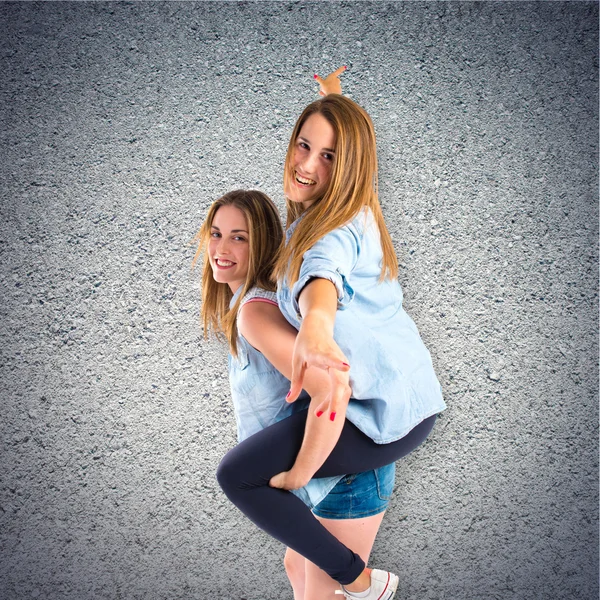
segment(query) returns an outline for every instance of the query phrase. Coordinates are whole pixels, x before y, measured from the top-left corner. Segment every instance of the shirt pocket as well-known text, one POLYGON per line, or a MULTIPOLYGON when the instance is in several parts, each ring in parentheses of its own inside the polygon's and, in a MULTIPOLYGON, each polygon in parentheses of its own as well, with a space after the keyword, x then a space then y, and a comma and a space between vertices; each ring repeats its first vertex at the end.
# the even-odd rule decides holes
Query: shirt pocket
POLYGON ((239 344, 237 357, 229 355, 229 376, 231 389, 234 396, 234 402, 241 397, 246 397, 252 393, 256 384, 256 378, 251 367, 248 352, 239 344))
POLYGON ((247 351, 238 341, 238 351, 236 356, 229 355, 229 366, 234 369, 241 371, 246 369, 249 364, 249 356, 247 351))

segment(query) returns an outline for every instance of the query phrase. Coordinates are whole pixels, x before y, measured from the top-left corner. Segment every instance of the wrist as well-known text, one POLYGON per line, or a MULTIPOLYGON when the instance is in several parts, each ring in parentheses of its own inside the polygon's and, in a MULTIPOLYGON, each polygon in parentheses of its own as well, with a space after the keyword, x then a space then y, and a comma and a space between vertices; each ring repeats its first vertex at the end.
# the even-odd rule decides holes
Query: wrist
POLYGON ((312 477, 313 473, 308 472, 304 469, 294 466, 288 473, 289 481, 292 485, 292 489, 297 489, 305 486, 309 482, 312 477))
POLYGON ((334 325, 334 319, 327 311, 319 309, 313 309, 304 316, 300 327, 306 329, 314 329, 319 332, 325 332, 326 334, 333 335, 334 325))

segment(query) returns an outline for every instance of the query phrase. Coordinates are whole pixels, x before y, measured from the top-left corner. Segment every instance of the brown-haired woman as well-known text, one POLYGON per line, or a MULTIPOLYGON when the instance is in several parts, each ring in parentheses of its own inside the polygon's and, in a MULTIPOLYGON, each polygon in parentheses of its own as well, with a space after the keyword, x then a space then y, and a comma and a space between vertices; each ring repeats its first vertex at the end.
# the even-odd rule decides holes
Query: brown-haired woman
MULTIPOLYGON (((296 331, 283 317, 277 306, 275 286, 270 278, 284 234, 276 207, 265 194, 256 190, 235 190, 224 195, 212 204, 197 238, 198 248, 194 262, 204 253, 204 265, 202 281, 202 317, 205 333, 213 332, 226 338, 229 344, 229 378, 238 431, 238 440, 242 441, 266 427, 308 407, 309 401, 307 394, 294 404, 286 404, 285 397, 290 385, 291 363, 296 331), (253 330, 251 346, 246 338, 249 330, 253 330), (268 355, 261 353, 255 346, 267 349, 268 355)), ((293 493, 308 506, 330 532, 367 560, 393 490, 395 472, 393 463, 358 474, 315 479, 293 493)), ((339 587, 327 574, 288 547, 284 562, 296 600, 332 600, 339 587)), ((326 399, 328 382, 325 373, 317 372, 306 377, 305 387, 316 398, 326 399)))
MULTIPOLYGON (((374 128, 368 114, 350 99, 332 93, 305 108, 292 133, 285 166, 284 183, 288 209, 286 243, 275 268, 278 278, 277 302, 288 323, 299 330, 294 349, 292 385, 287 400, 296 400, 305 379, 321 369, 327 377, 326 389, 312 399, 308 413, 297 413, 259 432, 230 451, 220 463, 216 477, 227 495, 253 522, 322 569, 343 586, 341 591, 347 598, 392 599, 399 578, 385 571, 367 569, 363 559, 328 532, 297 497, 284 491, 298 489, 312 479, 375 469, 407 455, 427 438, 438 414, 445 406, 430 357, 413 322, 402 307, 402 293, 397 278, 397 263, 391 240, 384 223, 377 195, 377 166, 374 128)), ((247 340, 267 356, 274 349, 254 338, 256 333, 251 326, 246 333, 247 340)))

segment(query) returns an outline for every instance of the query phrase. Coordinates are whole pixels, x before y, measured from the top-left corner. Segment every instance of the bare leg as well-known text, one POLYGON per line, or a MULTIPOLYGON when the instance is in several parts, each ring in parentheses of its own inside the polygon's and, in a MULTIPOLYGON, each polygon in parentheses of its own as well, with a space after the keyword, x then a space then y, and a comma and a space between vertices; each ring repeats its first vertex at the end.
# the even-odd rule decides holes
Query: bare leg
MULTIPOLYGON (((334 520, 317 517, 320 522, 341 542, 360 556, 366 565, 385 511, 376 515, 359 519, 334 520)), ((323 571, 311 562, 305 559, 306 582, 305 593, 302 600, 335 600, 340 597, 335 595, 335 591, 340 589, 340 584, 331 578, 323 571)), ((370 585, 368 577, 364 590, 370 585)))
POLYGON ((284 558, 284 564, 287 576, 293 589, 294 600, 305 600, 305 565, 308 561, 302 556, 290 548, 287 548, 284 558))

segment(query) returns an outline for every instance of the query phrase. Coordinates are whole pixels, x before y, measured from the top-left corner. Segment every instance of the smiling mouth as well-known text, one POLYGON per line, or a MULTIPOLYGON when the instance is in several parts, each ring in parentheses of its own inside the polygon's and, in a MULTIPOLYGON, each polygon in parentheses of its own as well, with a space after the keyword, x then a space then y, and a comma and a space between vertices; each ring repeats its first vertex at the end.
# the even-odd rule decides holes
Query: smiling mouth
POLYGON ((220 259, 215 259, 215 261, 216 265, 223 268, 227 268, 237 264, 231 261, 220 259))
POLYGON ((313 186, 311 185, 316 185, 316 181, 302 177, 296 172, 295 173, 295 178, 297 182, 303 185, 308 185, 313 186))

